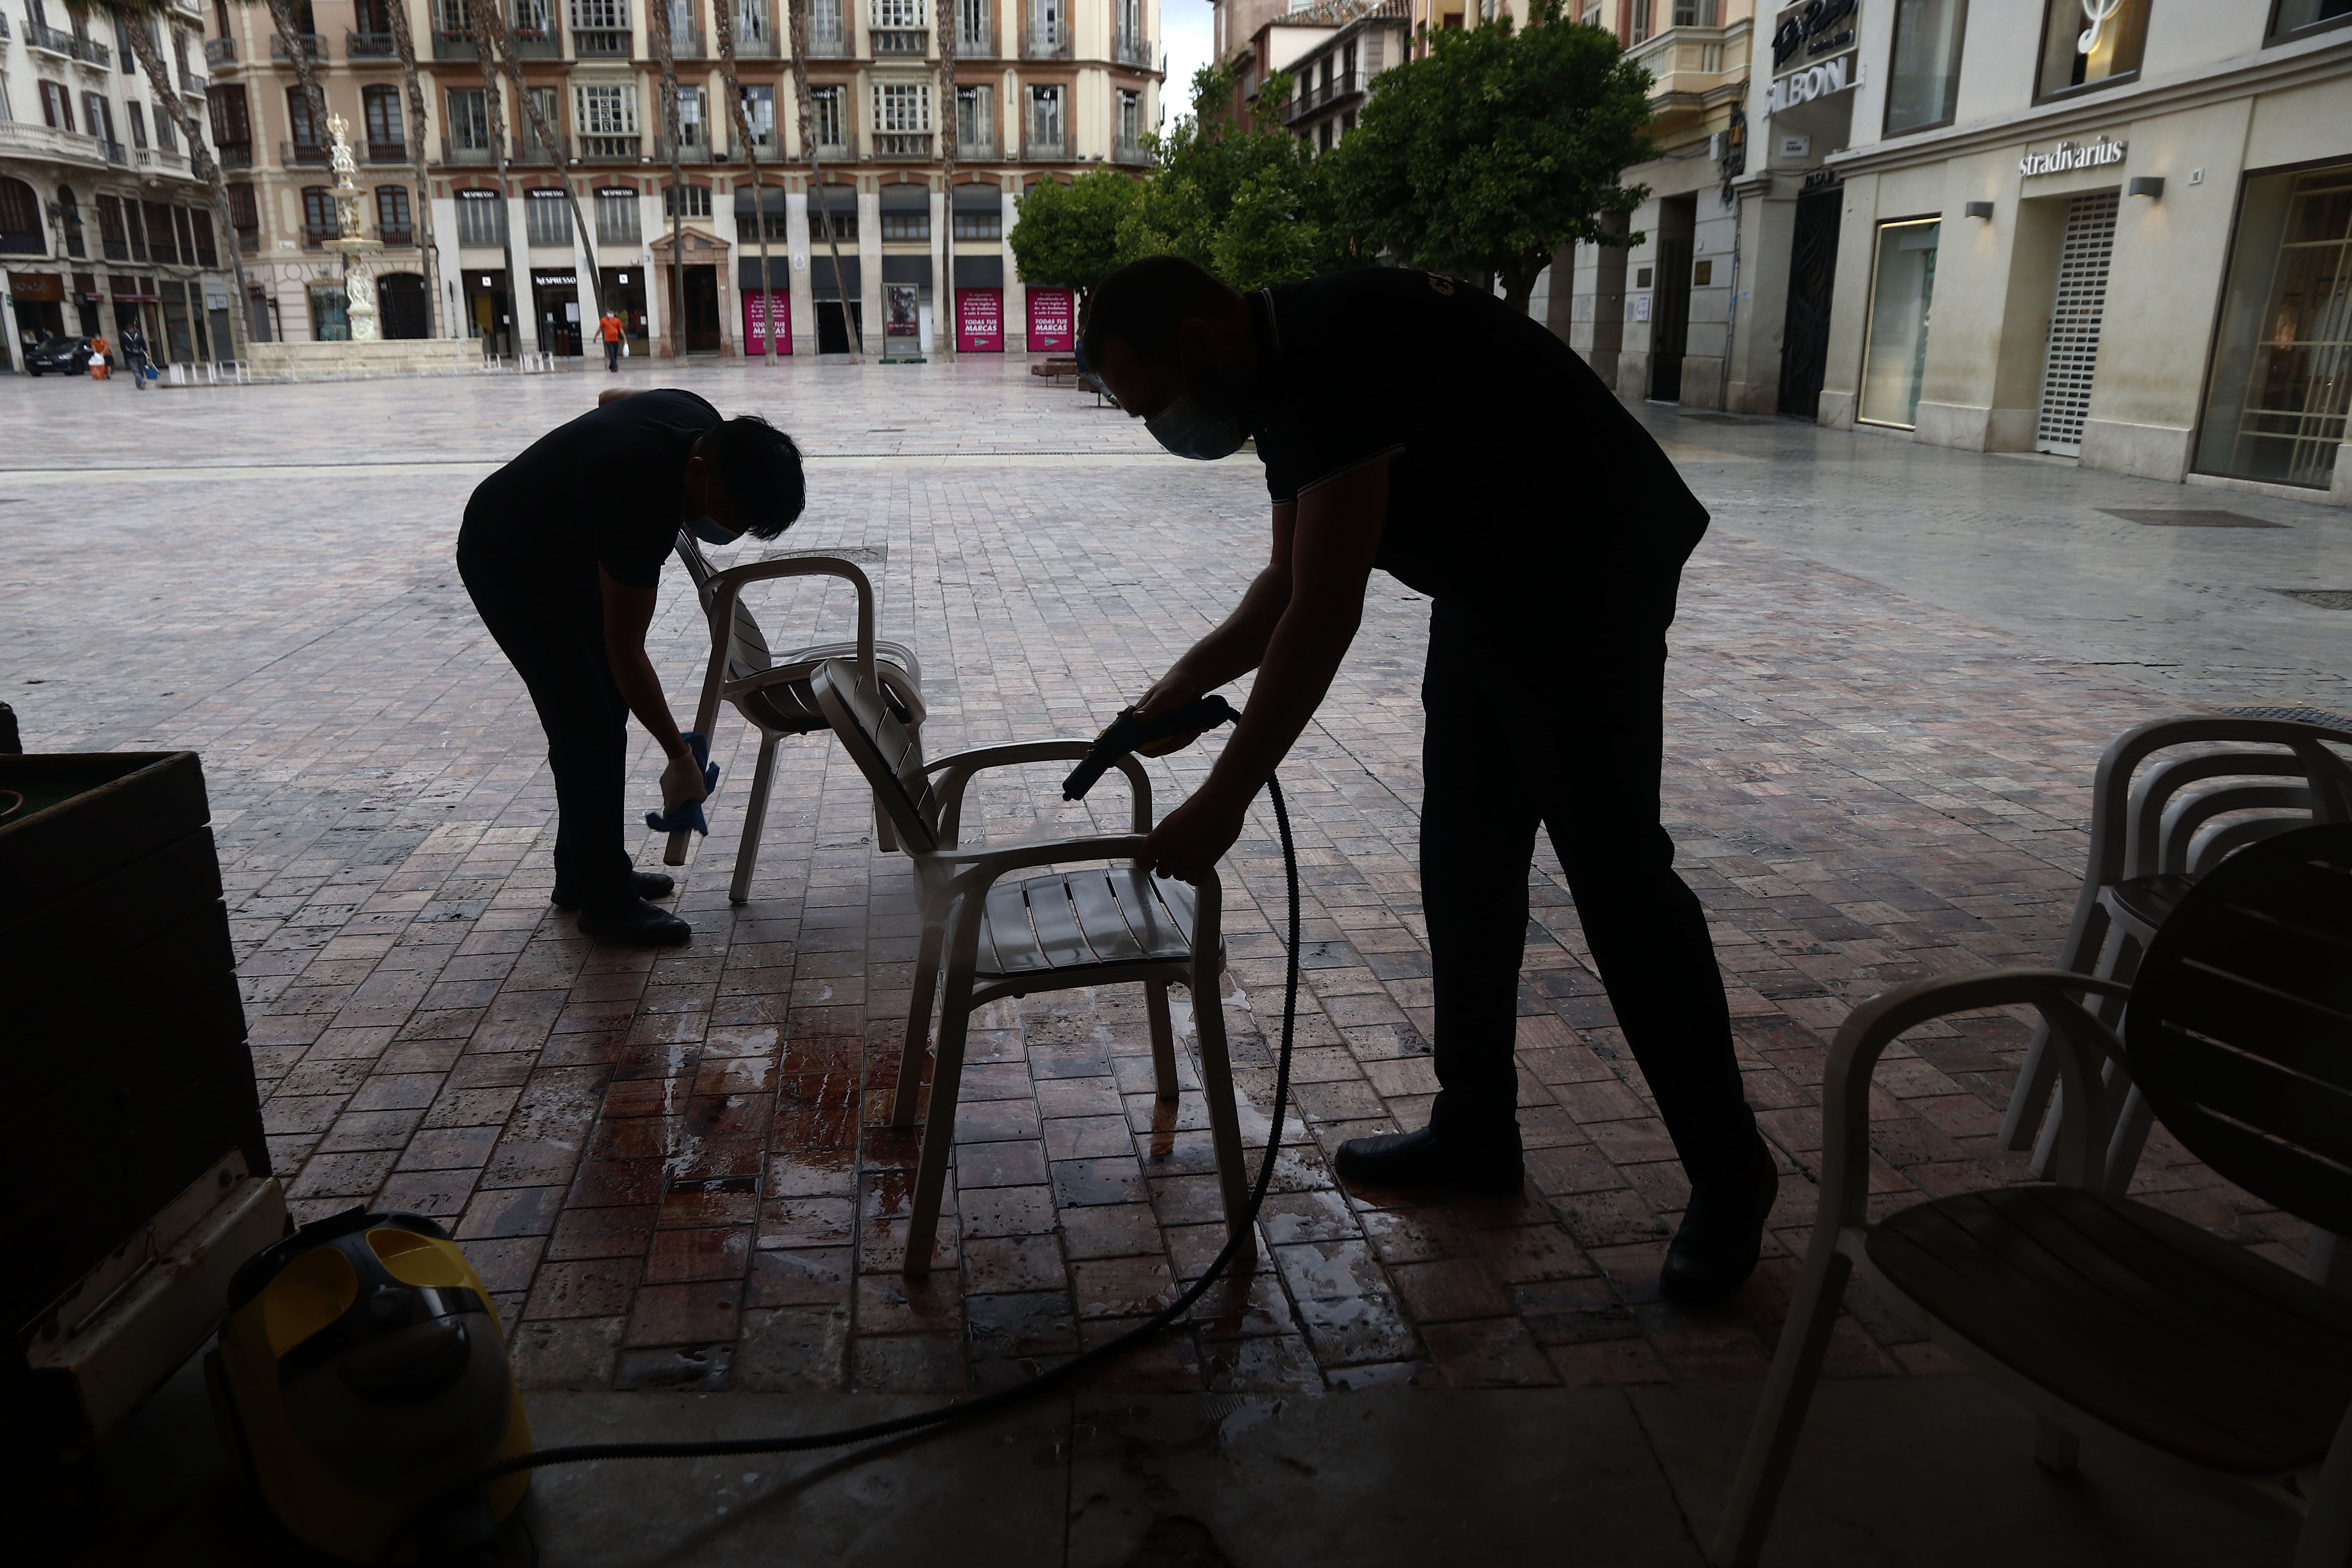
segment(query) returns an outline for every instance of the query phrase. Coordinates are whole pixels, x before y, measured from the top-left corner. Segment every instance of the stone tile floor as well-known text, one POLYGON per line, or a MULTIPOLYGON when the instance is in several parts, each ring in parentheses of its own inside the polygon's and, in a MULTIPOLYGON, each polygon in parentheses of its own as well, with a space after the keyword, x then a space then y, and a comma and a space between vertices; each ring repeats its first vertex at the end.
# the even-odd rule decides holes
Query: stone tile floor
MULTIPOLYGON (((522 688, 473 618, 448 558, 463 499, 480 476, 607 383, 564 375, 115 395, 97 385, 0 387, 0 417, 25 433, 0 468, 0 671, 35 750, 191 747, 203 752, 274 1155, 305 1218, 362 1202, 443 1216, 494 1287, 526 1382, 542 1387, 929 1392, 1013 1380, 1151 1311, 1213 1255, 1220 1227, 1198 1095, 1155 1100, 1139 994, 1117 988, 997 1004, 978 1022, 959 1128, 952 1208, 928 1284, 898 1273, 913 1142, 885 1126, 917 933, 905 862, 877 852, 861 781, 827 741, 785 747, 749 905, 724 896, 752 748, 730 717, 713 752, 729 774, 679 899, 696 942, 661 955, 598 949, 546 905, 554 803, 522 688)), ((1213 1290, 1190 1324, 1104 1375, 1113 1384, 1217 1391, 1711 1382, 1761 1374, 1811 1220, 1823 1043, 1853 999, 1896 980, 2053 954, 2080 876, 2091 764, 2113 733, 2197 693, 2344 703, 2336 623, 2289 600, 2217 618, 2213 596, 2321 585, 2342 514, 2253 496, 2226 501, 2290 526, 2197 538, 2113 521, 2096 508, 2217 505, 2207 493, 1771 422, 1704 421, 1650 411, 1718 522, 1686 574, 1668 698, 1667 818, 1715 924, 1749 1090, 1786 1173, 1771 1257, 1734 1302, 1696 1313, 1655 1300, 1654 1270, 1685 1193, 1546 849, 1536 865, 1519 1038, 1531 1185, 1523 1199, 1375 1206, 1337 1190, 1323 1156, 1346 1136, 1419 1123, 1430 1091, 1428 978, 1413 868, 1423 602, 1382 578, 1330 700, 1285 768, 1305 875, 1305 973, 1292 1115, 1255 1274, 1213 1290), (2000 626, 1977 615, 2002 568, 1987 543, 2023 529, 2066 535, 2000 626), (2159 658, 2168 615, 2189 652, 2159 658)), ((812 508, 788 545, 865 548, 878 559, 884 628, 924 657, 931 750, 1089 732, 1234 601, 1263 551, 1263 490, 1246 457, 1210 468, 1160 458, 1121 416, 990 361, 919 367, 693 367, 662 378, 777 418, 812 452, 812 508)), ((1873 1132, 1883 1203, 2024 1176, 1992 1138, 2027 1030, 1991 1014, 1922 1029, 1879 1070, 1873 1132)), ((1262 810, 1226 879, 1233 967, 1223 996, 1255 1146, 1265 1142, 1281 974, 1281 861, 1262 810)), ((2304 1229, 2219 1183, 2158 1134, 2136 1186, 2154 1202, 2290 1262, 2304 1229)), ((1046 767, 992 776, 981 794, 990 839, 1122 824, 1118 789, 1069 807, 1046 767)), ((1949 1362, 1857 1289, 1832 1357, 1849 1376, 1942 1373, 1949 1362)), ((706 641, 683 580, 668 584, 652 643, 677 707, 691 703, 706 641)), ((761 602, 772 642, 845 635, 846 595, 801 584, 761 602)), ((1170 800, 1206 768, 1208 748, 1154 765, 1170 800)), ((640 738, 635 786, 651 802, 656 769, 640 738)))

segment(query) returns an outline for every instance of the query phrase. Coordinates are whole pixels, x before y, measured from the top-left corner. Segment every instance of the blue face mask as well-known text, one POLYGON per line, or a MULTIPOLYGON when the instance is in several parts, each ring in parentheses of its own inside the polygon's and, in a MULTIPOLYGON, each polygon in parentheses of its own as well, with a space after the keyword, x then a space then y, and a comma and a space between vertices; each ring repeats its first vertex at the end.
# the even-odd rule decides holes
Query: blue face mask
POLYGON ((725 529, 707 515, 687 521, 683 525, 686 531, 698 540, 715 545, 729 545, 734 543, 741 537, 740 533, 725 529))
POLYGON ((1247 434, 1238 415, 1221 418, 1208 413, 1188 390, 1162 411, 1146 421, 1147 431, 1169 452, 1179 457, 1202 460, 1221 459, 1239 450, 1247 434))

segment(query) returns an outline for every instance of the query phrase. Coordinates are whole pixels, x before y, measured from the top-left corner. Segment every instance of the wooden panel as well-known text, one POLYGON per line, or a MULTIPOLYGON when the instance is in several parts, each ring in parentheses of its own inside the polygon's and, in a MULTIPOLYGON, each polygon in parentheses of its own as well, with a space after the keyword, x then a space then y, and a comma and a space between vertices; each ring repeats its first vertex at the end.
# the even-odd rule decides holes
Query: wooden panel
POLYGON ((0 925, 0 991, 74 984, 92 974, 105 961, 109 946, 142 944, 221 899, 216 855, 208 831, 199 828, 146 857, 70 890, 38 911, 0 925))
POLYGON ((144 1027, 156 1011, 157 998, 170 998, 174 1010, 212 986, 226 987, 231 1005, 237 1005, 233 953, 226 909, 217 899, 203 904, 182 921, 133 946, 101 945, 93 952, 94 965, 73 985, 16 986, 6 1004, 6 1038, 28 1047, 6 1067, 11 1095, 23 1098, 76 1070, 75 1054, 52 1049, 46 1037, 65 1033, 82 1040, 109 1040, 144 1027))
POLYGON ((194 752, 31 755, 0 758, 0 784, 33 795, 99 777, 107 781, 51 810, 34 812, 0 826, 0 922, 12 921, 204 827, 209 816, 200 763, 194 752))

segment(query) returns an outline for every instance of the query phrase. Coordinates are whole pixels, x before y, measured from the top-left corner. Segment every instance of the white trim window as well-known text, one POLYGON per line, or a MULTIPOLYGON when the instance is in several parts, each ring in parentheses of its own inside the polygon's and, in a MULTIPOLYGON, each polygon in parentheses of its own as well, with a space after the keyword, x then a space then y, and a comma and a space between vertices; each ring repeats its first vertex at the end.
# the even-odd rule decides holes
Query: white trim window
POLYGON ((846 149, 846 142, 844 89, 836 85, 812 89, 811 93, 812 120, 816 144, 822 149, 842 151, 846 149))
POLYGON ((763 44, 768 37, 766 0, 735 0, 734 28, 739 46, 763 44))
POLYGON ((925 0, 874 0, 870 26, 882 29, 917 29, 928 26, 925 0))
MULTIPOLYGON (((628 0, 571 0, 571 24, 574 28, 599 31, 626 30, 630 26, 628 0)), ((464 0, 456 0, 461 6, 464 0)))
POLYGON ((1061 149, 1065 143, 1064 89, 1060 85, 1035 85, 1029 89, 1029 113, 1025 139, 1031 149, 1040 152, 1061 149))
POLYGON ((635 87, 626 85, 581 85, 574 88, 575 119, 583 136, 635 136, 638 130, 635 87))
POLYGON ((927 133, 931 128, 931 89, 928 83, 883 83, 874 87, 875 130, 886 133, 927 133))

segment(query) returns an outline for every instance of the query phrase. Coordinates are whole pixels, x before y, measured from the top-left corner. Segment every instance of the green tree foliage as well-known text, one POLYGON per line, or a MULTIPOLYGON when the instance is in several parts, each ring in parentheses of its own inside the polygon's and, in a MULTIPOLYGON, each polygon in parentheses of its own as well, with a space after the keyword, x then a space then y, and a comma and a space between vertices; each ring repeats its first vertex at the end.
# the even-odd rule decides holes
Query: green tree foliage
POLYGON ((1069 184, 1042 179, 1023 196, 1010 241, 1023 279, 1032 283, 1067 285, 1084 296, 1122 260, 1118 245, 1122 224, 1139 204, 1141 187, 1131 176, 1105 166, 1089 171, 1069 184))
POLYGON ((1625 59, 1612 33, 1560 19, 1559 0, 1549 0, 1533 26, 1517 32, 1507 16, 1465 31, 1436 32, 1430 54, 1382 73, 1356 129, 1323 162, 1345 237, 1359 249, 1432 269, 1500 279, 1507 300, 1524 311, 1535 280, 1558 247, 1571 242, 1624 246, 1643 237, 1605 232, 1603 219, 1631 214, 1648 191, 1619 183, 1622 170, 1654 154, 1643 129, 1651 117, 1648 71, 1625 59))

